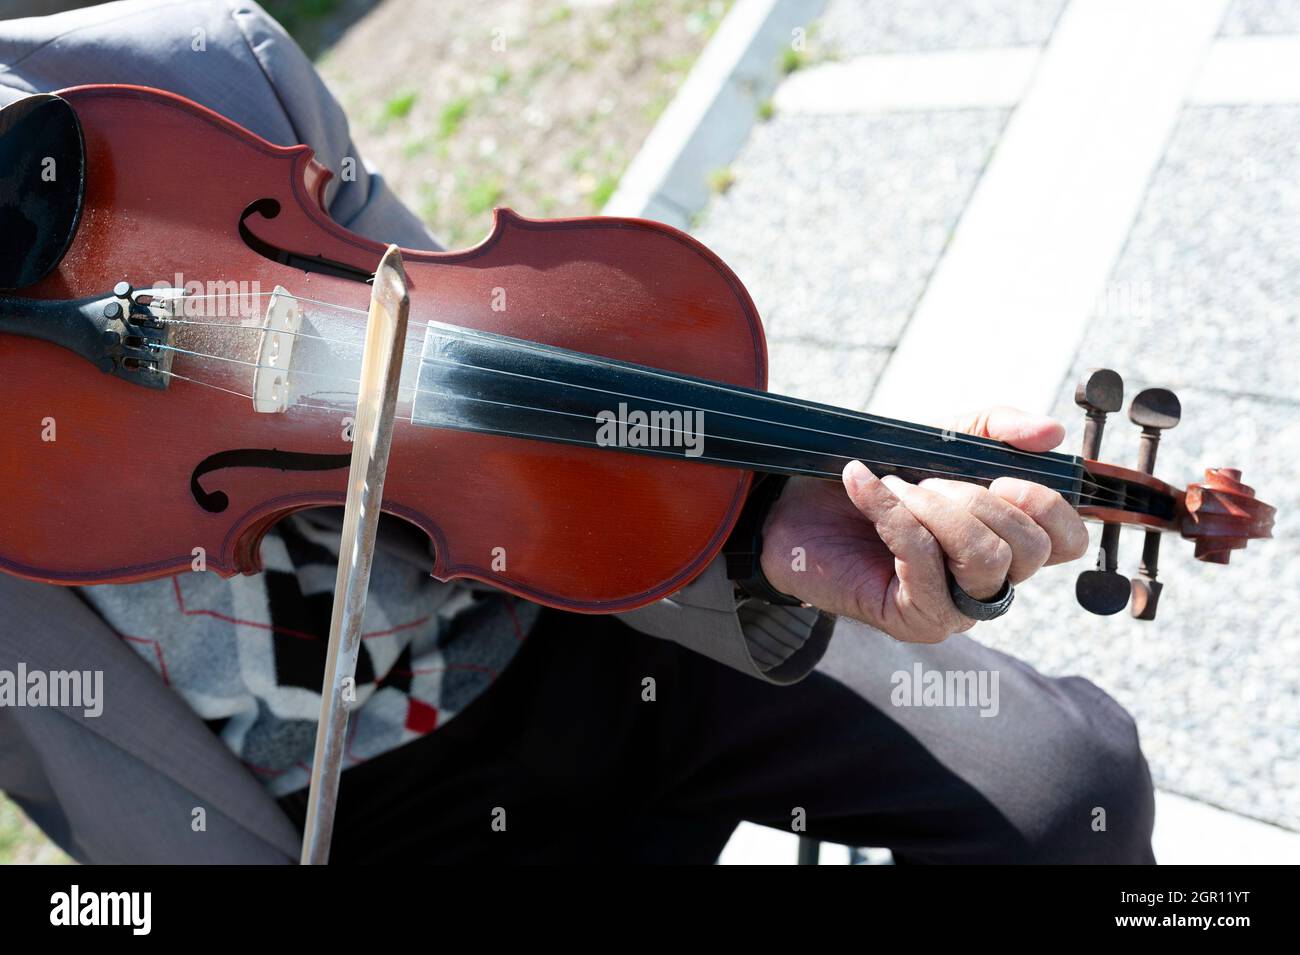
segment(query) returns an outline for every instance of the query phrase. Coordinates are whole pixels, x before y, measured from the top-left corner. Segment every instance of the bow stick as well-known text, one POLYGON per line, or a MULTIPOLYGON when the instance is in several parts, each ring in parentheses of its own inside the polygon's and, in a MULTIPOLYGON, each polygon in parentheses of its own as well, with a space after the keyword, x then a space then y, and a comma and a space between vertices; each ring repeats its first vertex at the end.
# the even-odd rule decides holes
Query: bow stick
POLYGON ((355 699, 355 673, 385 477, 389 455, 409 309, 409 296, 399 248, 391 244, 382 258, 374 277, 363 353, 351 459, 324 681, 301 857, 302 864, 326 864, 329 855, 350 705, 355 699))

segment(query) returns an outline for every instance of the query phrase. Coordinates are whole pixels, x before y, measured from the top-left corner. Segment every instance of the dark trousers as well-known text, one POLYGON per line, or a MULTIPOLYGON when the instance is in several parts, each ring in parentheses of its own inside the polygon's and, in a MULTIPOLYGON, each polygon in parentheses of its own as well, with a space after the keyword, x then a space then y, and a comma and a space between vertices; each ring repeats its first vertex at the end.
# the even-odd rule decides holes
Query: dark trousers
MULTIPOLYGON (((739 821, 746 820, 829 841, 890 848, 900 862, 1152 862, 1153 791, 1132 720, 1114 701, 1082 678, 1047 679, 1023 663, 959 635, 934 648, 902 645, 864 628, 840 626, 819 669, 793 687, 771 686, 671 644, 636 632, 615 619, 546 611, 516 658, 492 687, 443 729, 343 773, 333 849, 333 862, 713 862, 739 821), (970 705, 896 706, 902 676, 914 677, 919 662, 923 671, 997 673, 997 713, 970 705)), ((299 824, 304 817, 305 791, 280 800, 299 824)))

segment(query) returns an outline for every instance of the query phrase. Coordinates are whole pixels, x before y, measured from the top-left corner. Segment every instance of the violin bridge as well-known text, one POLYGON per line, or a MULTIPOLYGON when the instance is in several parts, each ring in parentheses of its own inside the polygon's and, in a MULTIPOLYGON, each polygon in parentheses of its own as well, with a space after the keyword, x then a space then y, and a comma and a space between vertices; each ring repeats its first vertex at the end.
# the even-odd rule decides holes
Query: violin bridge
POLYGON ((255 411, 261 413, 283 413, 289 406, 290 383, 289 378, 292 352, 302 321, 302 312, 299 300, 278 284, 270 297, 259 345, 257 366, 254 372, 252 397, 255 411))

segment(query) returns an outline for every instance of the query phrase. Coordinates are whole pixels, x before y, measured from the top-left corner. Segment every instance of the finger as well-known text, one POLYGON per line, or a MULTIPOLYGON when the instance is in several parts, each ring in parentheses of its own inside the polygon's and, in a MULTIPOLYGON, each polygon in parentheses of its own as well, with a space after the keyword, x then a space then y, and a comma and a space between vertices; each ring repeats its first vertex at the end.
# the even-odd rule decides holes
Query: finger
POLYGON ((1012 553, 1010 545, 959 504, 938 493, 891 476, 882 480, 916 518, 934 537, 946 556, 947 565, 961 588, 976 599, 988 599, 1002 588, 1011 565, 1012 553))
POLYGON ((1052 543, 1049 535, 1026 514, 1012 504, 981 486, 969 483, 942 479, 931 479, 921 482, 920 487, 938 493, 962 507, 1010 546, 1012 555, 1008 575, 1013 585, 1029 578, 1043 566, 1052 554, 1052 543))
POLYGON ((896 572, 902 585, 908 590, 909 596, 937 593, 949 606, 942 609, 957 613, 948 592, 943 553, 934 537, 884 483, 859 461, 852 461, 844 469, 842 479, 850 499, 867 520, 871 522, 881 540, 894 556, 896 572))
POLYGON ((1051 542, 1051 553, 1045 564, 1051 565, 1077 559, 1087 551, 1089 542, 1088 532, 1076 511, 1059 493, 1042 485, 1014 478, 1002 477, 992 482, 989 489, 991 493, 1007 501, 1029 517, 1046 532, 1051 542))
POLYGON ((968 434, 1000 440, 1026 451, 1041 452, 1055 448, 1064 438, 1065 428, 1051 417, 1029 413, 1005 406, 997 406, 959 417, 952 429, 968 434))

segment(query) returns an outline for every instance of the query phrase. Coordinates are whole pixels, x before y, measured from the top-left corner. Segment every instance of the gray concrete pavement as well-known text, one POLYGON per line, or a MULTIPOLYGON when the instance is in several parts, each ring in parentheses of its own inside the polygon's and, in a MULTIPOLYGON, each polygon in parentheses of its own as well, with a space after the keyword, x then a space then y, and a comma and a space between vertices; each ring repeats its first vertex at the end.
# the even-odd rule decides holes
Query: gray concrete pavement
POLYGON ((1067 0, 965 0, 961 2, 941 3, 934 0, 832 0, 819 26, 819 34, 837 54, 844 56, 867 54, 1040 45, 1046 42, 1067 0))
POLYGON ((1296 0, 1233 0, 1222 25, 1221 34, 1226 36, 1300 34, 1300 2, 1296 0))

